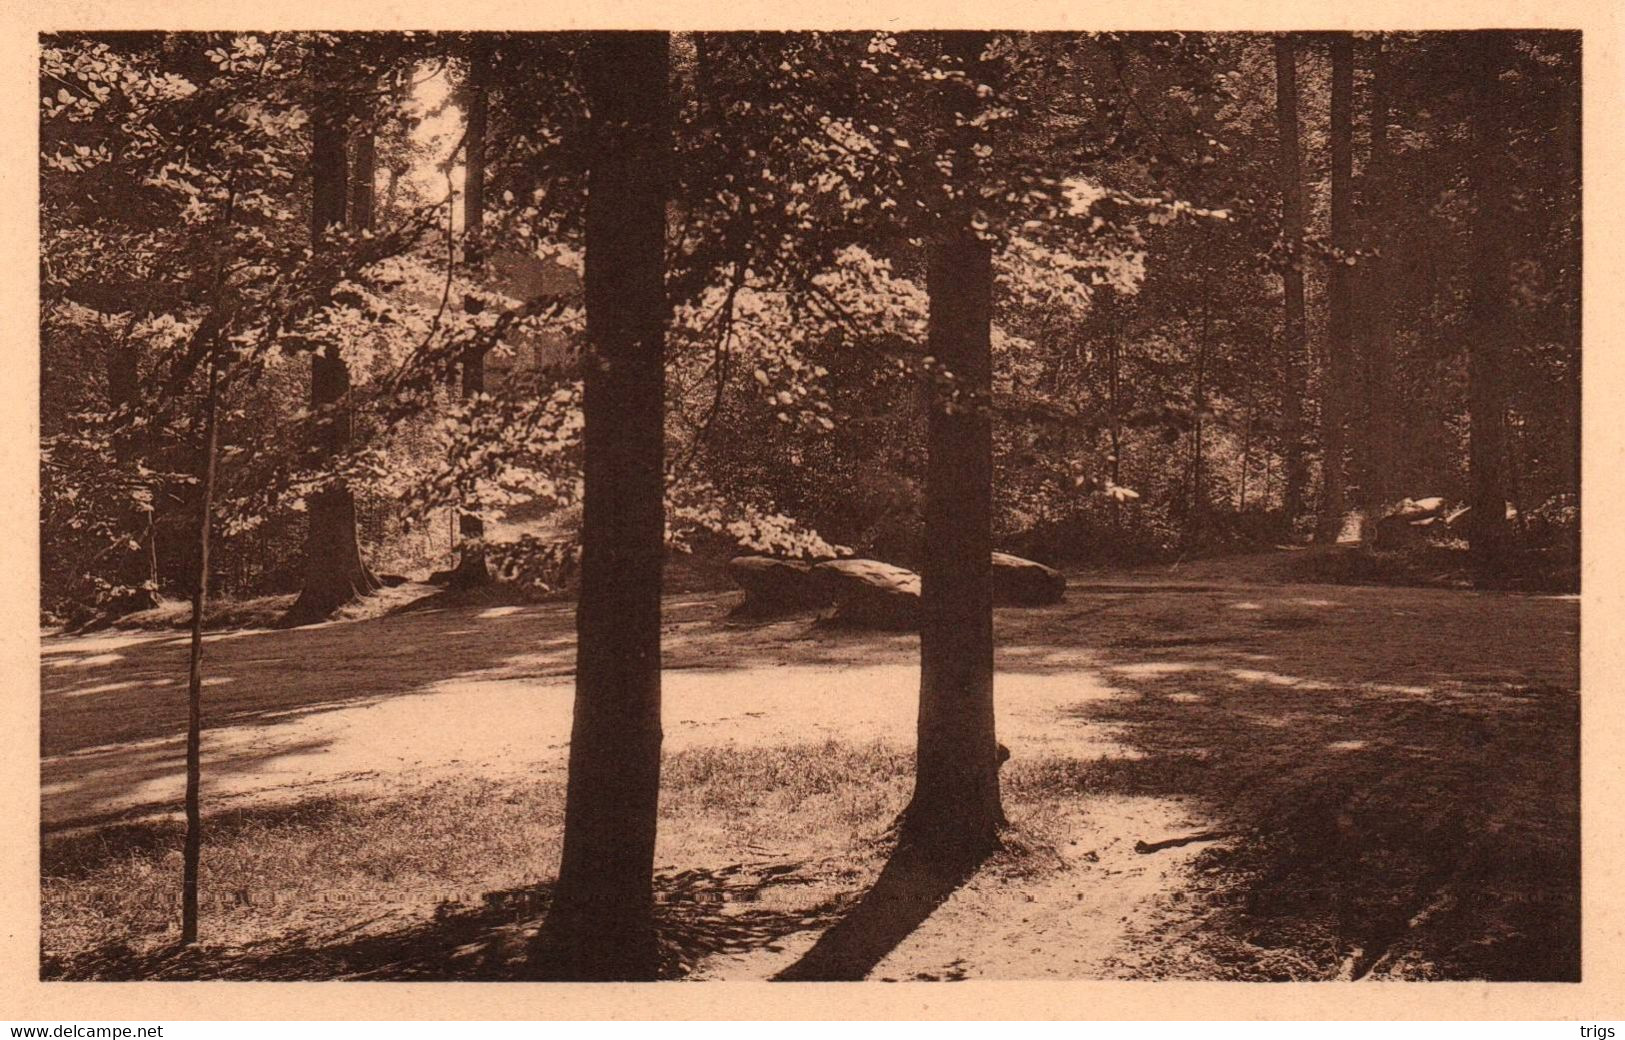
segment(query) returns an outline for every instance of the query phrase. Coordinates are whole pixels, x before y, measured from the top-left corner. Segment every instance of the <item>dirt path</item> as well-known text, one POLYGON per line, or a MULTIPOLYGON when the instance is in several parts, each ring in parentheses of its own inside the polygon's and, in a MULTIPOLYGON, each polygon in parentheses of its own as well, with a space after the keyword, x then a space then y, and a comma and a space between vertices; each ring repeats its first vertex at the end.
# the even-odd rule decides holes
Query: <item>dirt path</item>
MULTIPOLYGON (((1576 689, 1578 605, 1574 600, 1439 590, 1180 582, 1138 576, 1130 580, 1079 582, 1057 607, 999 611, 999 734, 1013 752, 1005 786, 1022 854, 999 858, 957 891, 873 970, 871 978, 1061 978, 1198 974, 1213 966, 1203 953, 1169 957, 1179 922, 1222 902, 1198 875, 1204 855, 1228 846, 1212 839, 1139 852, 1135 845, 1236 828, 1241 806, 1253 828, 1280 808, 1258 808, 1291 792, 1278 784, 1317 769, 1335 780, 1342 800, 1394 767, 1385 756, 1453 746, 1464 720, 1485 719, 1472 747, 1489 746, 1543 701, 1527 691, 1576 689)), ((454 778, 562 780, 571 702, 572 616, 568 605, 425 610, 293 631, 221 633, 208 639, 206 773, 211 811, 413 791, 454 778)), ((912 747, 917 682, 914 640, 817 628, 807 617, 742 628, 725 620, 732 595, 692 595, 667 601, 666 749, 740 757, 821 743, 912 747)), ((47 638, 42 645, 42 820, 48 838, 173 814, 180 795, 185 639, 170 633, 47 638)), ((794 960, 820 933, 811 927, 745 950, 719 951, 696 965, 698 977, 765 978, 794 960)), ((1524 827, 1550 793, 1525 785, 1508 794, 1503 826, 1524 827)), ((769 858, 815 860, 850 837, 810 834, 797 846, 768 849, 769 858)), ((763 856, 720 836, 706 854, 710 868, 763 856)), ((695 866, 695 851, 661 843, 665 868, 695 866)))

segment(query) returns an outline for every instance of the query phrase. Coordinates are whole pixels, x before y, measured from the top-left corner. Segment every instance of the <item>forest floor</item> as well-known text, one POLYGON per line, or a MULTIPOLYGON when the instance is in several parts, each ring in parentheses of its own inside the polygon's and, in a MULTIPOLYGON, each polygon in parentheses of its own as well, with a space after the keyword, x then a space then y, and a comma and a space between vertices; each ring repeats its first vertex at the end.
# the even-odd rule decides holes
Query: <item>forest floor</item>
MULTIPOLYGON (((1010 827, 1005 850, 871 957, 869 979, 1202 978, 1206 979, 1575 978, 1578 972, 1578 597, 1294 582, 1281 552, 1221 564, 1074 574, 1063 604, 997 611, 999 737, 1013 752, 1001 775, 1010 827)), ((42 643, 42 972, 64 978, 513 978, 544 907, 559 852, 574 653, 572 604, 457 603, 408 585, 391 591, 390 613, 292 630, 225 629, 207 637, 202 942, 175 952, 187 638, 172 630, 46 636, 42 643)), ((744 625, 728 617, 738 593, 700 591, 666 599, 665 747, 657 887, 672 976, 761 980, 789 967, 865 895, 890 853, 887 829, 910 793, 918 640, 821 626, 809 615, 744 625)))

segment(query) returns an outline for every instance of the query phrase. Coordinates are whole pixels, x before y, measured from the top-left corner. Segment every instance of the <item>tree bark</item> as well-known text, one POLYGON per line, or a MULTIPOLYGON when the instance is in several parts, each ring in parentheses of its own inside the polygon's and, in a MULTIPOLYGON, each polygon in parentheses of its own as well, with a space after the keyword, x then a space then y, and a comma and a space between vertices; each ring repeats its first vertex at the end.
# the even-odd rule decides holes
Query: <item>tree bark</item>
MULTIPOLYGON (((976 860, 997 846, 1004 821, 999 784, 1000 753, 995 734, 991 576, 991 344, 992 248, 957 217, 930 242, 927 273, 929 353, 953 376, 951 388, 933 381, 928 417, 923 562, 921 573, 921 676, 915 789, 898 834, 901 845, 928 850, 943 860, 976 860)), ((943 33, 943 50, 968 71, 977 69, 986 33, 943 33)), ((959 90, 945 86, 942 101, 944 125, 951 126, 959 90)), ((982 83, 986 77, 974 71, 969 82, 982 83)))
MULTIPOLYGON (((144 454, 146 438, 130 428, 139 402, 139 361, 137 352, 130 339, 130 333, 141 314, 137 308, 131 314, 122 332, 107 348, 106 363, 109 404, 112 410, 120 415, 120 428, 113 435, 114 457, 122 469, 133 471, 144 454)), ((158 605, 158 578, 154 521, 154 502, 143 506, 132 501, 128 511, 130 536, 139 547, 119 552, 118 582, 126 590, 105 606, 108 616, 121 616, 158 605)))
MULTIPOLYGON (((484 253, 483 232, 486 131, 488 111, 487 70, 489 51, 483 36, 477 33, 469 52, 469 76, 464 88, 466 112, 464 210, 464 262, 473 268, 482 262, 484 253)), ((484 529, 482 516, 472 509, 463 509, 458 512, 459 560, 449 582, 453 587, 469 588, 489 585, 491 578, 483 543, 484 529)), ((485 392, 485 350, 471 350, 461 363, 461 392, 465 402, 485 392)))
MULTIPOLYGON (((360 555, 354 497, 343 480, 334 480, 307 501, 308 523, 305 545, 305 581, 300 595, 283 619, 283 624, 296 625, 322 620, 343 605, 380 587, 360 555)), ((347 181, 345 114, 335 93, 328 92, 319 97, 312 118, 312 243, 317 252, 326 247, 327 232, 346 225, 347 181)), ((313 469, 324 468, 347 449, 352 435, 352 418, 344 403, 350 387, 349 373, 338 343, 328 342, 312 354, 311 409, 316 422, 310 458, 313 469)))
POLYGON ((1306 475, 1303 454, 1303 427, 1302 408, 1307 350, 1307 332, 1303 268, 1303 249, 1305 200, 1301 172, 1295 37, 1283 33, 1275 38, 1276 90, 1276 112, 1279 150, 1278 165, 1282 203, 1282 234, 1286 255, 1283 269, 1284 323, 1282 342, 1282 401, 1283 515, 1289 531, 1302 511, 1306 475))
POLYGON ((1186 532, 1186 547, 1195 547, 1200 539, 1207 503, 1205 492, 1204 453, 1205 414, 1207 407, 1207 386, 1206 371, 1211 335, 1211 288, 1210 275, 1204 275, 1202 290, 1202 315, 1193 383, 1193 417, 1190 501, 1186 532))
POLYGON ((203 456, 200 475, 201 495, 198 531, 198 569, 192 604, 188 689, 188 717, 186 747, 186 782, 184 800, 186 824, 183 858, 181 945, 196 942, 198 934, 198 885, 202 841, 201 800, 202 656, 202 631, 208 593, 210 536, 213 497, 216 477, 218 372, 216 362, 210 360, 205 404, 203 456))
POLYGON ((652 881, 661 756, 660 603, 664 534, 663 401, 665 205, 671 146, 668 35, 656 32, 604 32, 591 35, 584 72, 592 122, 586 228, 585 292, 588 348, 584 376, 584 496, 576 685, 562 862, 553 904, 533 965, 541 977, 601 980, 654 978, 660 965, 653 923, 652 881))
POLYGON ((1466 331, 1468 380, 1470 506, 1468 534, 1472 556, 1481 576, 1492 576, 1503 566, 1508 548, 1505 485, 1505 432, 1507 393, 1504 378, 1510 323, 1510 260, 1506 224, 1511 214, 1510 171, 1505 157, 1509 142, 1500 76, 1512 59, 1509 35, 1488 30, 1473 34, 1469 59, 1475 79, 1475 97, 1470 116, 1474 161, 1473 203, 1466 331))
POLYGON ((375 225, 376 165, 376 142, 375 127, 364 125, 354 139, 353 174, 350 178, 352 195, 348 224, 358 229, 372 229, 375 225))
POLYGON ((1347 510, 1345 463, 1347 410, 1351 347, 1351 256, 1353 249, 1351 214, 1353 62, 1351 33, 1333 33, 1330 42, 1331 70, 1331 128, 1330 214, 1332 255, 1328 276, 1328 310, 1327 347, 1322 382, 1321 419, 1322 483, 1317 515, 1317 540, 1328 544, 1337 542, 1347 510))
MULTIPOLYGON (((1370 152, 1363 180, 1361 223, 1367 244, 1374 248, 1374 254, 1361 263, 1361 320, 1365 365, 1366 421, 1363 428, 1362 501, 1368 536, 1381 509, 1398 497, 1396 479, 1397 451, 1395 445, 1397 422, 1393 382, 1393 283, 1400 240, 1393 201, 1392 166, 1388 135, 1391 72, 1383 38, 1380 34, 1371 43, 1370 152)), ((1364 536, 1361 543, 1369 547, 1373 539, 1364 536)))
MULTIPOLYGON (((1581 292, 1583 241, 1582 203, 1581 60, 1579 34, 1573 34, 1564 55, 1565 63, 1557 136, 1563 182, 1558 198, 1568 209, 1568 236, 1562 283, 1565 296, 1565 350, 1562 439, 1558 452, 1563 489, 1572 495, 1577 511, 1581 505, 1581 445, 1582 297, 1581 292)), ((1570 541, 1563 547, 1577 559, 1579 546, 1577 527, 1570 541)))

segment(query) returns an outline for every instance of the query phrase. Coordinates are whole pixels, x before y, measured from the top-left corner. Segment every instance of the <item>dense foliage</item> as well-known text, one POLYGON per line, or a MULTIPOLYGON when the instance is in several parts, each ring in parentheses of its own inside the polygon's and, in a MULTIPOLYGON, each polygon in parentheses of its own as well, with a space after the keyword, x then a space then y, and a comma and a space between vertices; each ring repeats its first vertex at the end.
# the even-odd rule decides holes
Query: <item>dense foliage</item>
MULTIPOLYGON (((811 558, 851 550, 909 563, 918 555, 925 388, 954 380, 926 351, 924 242, 943 220, 962 220, 995 245, 995 539, 1048 561, 1147 556, 1304 535, 1310 518, 1283 515, 1282 471, 1290 442, 1316 460, 1329 393, 1346 419, 1350 501, 1369 513, 1402 497, 1470 498, 1468 373, 1485 227, 1505 254, 1504 489, 1521 550, 1575 529, 1578 506, 1578 50, 1570 34, 1510 36, 1486 74, 1484 34, 1380 34, 1354 41, 1354 250, 1331 243, 1327 45, 1308 35, 1297 46, 1308 234, 1300 249, 1282 240, 1272 39, 1241 34, 994 34, 973 81, 939 56, 929 34, 695 34, 674 40, 675 145, 668 216, 667 501, 673 547, 726 545, 811 558), (1354 269, 1356 352, 1349 381, 1327 377, 1328 270, 1354 269), (1294 363, 1283 351, 1282 271, 1292 264, 1308 280, 1311 356, 1294 363), (1307 386, 1303 421, 1294 427, 1282 408, 1295 371, 1307 386), (1486 220, 1485 140, 1497 140, 1495 211, 1486 220)), ((442 569, 457 547, 456 511, 478 513, 497 572, 544 591, 569 579, 580 495, 581 266, 586 163, 581 39, 573 35, 80 33, 47 37, 41 53, 42 607, 77 620, 188 592, 193 582, 202 375, 212 367, 225 377, 215 587, 241 596, 298 589, 307 501, 340 482, 356 495, 362 551, 380 573, 442 569), (337 111, 348 146, 350 220, 311 240, 313 114, 337 111), (351 384, 339 406, 355 433, 343 453, 313 455, 307 358, 336 344, 351 384), (465 116, 473 89, 485 91, 482 224, 464 226, 465 116), (484 391, 460 394, 456 375, 475 354, 491 365, 484 391)))

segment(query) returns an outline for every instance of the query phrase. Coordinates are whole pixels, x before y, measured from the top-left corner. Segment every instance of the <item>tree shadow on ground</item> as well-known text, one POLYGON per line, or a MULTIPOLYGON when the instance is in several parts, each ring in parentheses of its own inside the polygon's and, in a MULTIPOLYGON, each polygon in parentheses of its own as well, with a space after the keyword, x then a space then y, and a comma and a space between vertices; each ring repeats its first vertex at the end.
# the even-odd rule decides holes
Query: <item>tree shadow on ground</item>
MULTIPOLYGON (((1206 951, 1198 968, 1151 962, 1148 972, 1237 978, 1283 978, 1259 967, 1262 953, 1287 950, 1307 964, 1301 977, 1376 976, 1561 980, 1578 976, 1577 607, 1518 596, 1433 591, 1276 586, 1206 588, 1165 596, 1153 589, 1075 590, 1055 608, 999 611, 1000 671, 1105 676, 1109 695, 1078 702, 1055 721, 1106 729, 1128 754, 1105 757, 1031 758, 1018 746, 1008 793, 1019 797, 1022 785, 1084 805, 1092 795, 1148 794, 1196 804, 1231 838, 1199 857, 1193 898, 1167 916, 1165 946, 1183 942, 1206 951)), ((214 723, 267 725, 292 716, 416 692, 446 678, 568 675, 574 648, 570 606, 445 610, 271 634, 237 633, 209 642, 207 674, 230 681, 210 691, 214 723)), ((143 965, 131 951, 107 953, 107 977, 157 977, 140 971, 183 972, 172 977, 326 978, 374 970, 385 977, 507 977, 492 953, 476 968, 456 950, 514 943, 512 902, 542 898, 506 888, 497 908, 449 906, 439 919, 374 928, 364 936, 260 943, 238 954, 206 951, 143 965)), ((51 766, 94 773, 93 756, 118 750, 148 772, 167 768, 117 744, 174 739, 184 723, 184 640, 172 637, 133 647, 75 640, 46 655, 44 744, 51 766), (157 697, 128 698, 128 684, 162 680, 157 697)), ((742 668, 761 663, 844 666, 915 660, 914 637, 824 631, 802 617, 743 631, 719 623, 732 597, 707 595, 668 601, 668 665, 742 668)), ((958 884, 898 870, 852 924, 822 944, 851 966, 884 956, 958 884)), ((836 905, 784 913, 726 903, 668 915, 682 949, 751 948, 834 917, 836 905)), ((83 781, 109 788, 125 782, 111 771, 83 781)))
MULTIPOLYGON (((399 915, 385 912, 339 933, 294 932, 241 946, 198 944, 188 948, 168 945, 138 950, 123 942, 109 943, 69 959, 47 958, 41 968, 41 978, 70 980, 439 981, 505 981, 534 979, 527 962, 551 899, 551 882, 485 892, 477 907, 442 901, 426 916, 419 910, 410 923, 378 926, 399 915)), ((771 949, 783 936, 828 925, 844 902, 838 897, 797 909, 764 908, 759 900, 764 889, 813 882, 801 864, 736 864, 719 869, 689 870, 656 878, 657 930, 663 956, 662 979, 680 979, 708 956, 771 949)))
MULTIPOLYGON (((1564 981, 1579 978, 1578 696, 1564 687, 1482 683, 1448 689, 1342 686, 1271 673, 1238 676, 1229 672, 1176 669, 1141 673, 1125 681, 1122 695, 1078 705, 1071 713, 1081 721, 1110 727, 1129 755, 1033 764, 1043 785, 1085 796, 1112 793, 1173 797, 1200 808, 1224 839, 1195 859, 1193 891, 1164 915, 1164 943, 1191 943, 1203 952, 1199 976, 1357 978, 1369 975, 1564 981), (1297 964, 1283 976, 1263 963, 1284 958, 1297 964)), ((1189 973, 1190 958, 1185 953, 1163 966, 1172 974, 1189 973)))
POLYGON ((972 875, 985 857, 948 859, 905 844, 893 853, 875 882, 851 910, 820 936, 814 945, 795 962, 775 975, 774 981, 861 981, 972 875))

